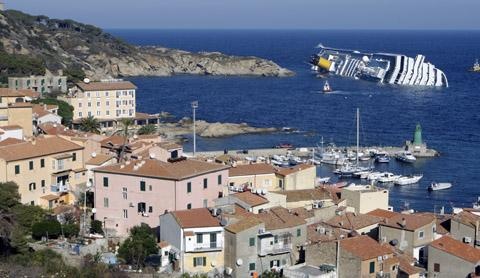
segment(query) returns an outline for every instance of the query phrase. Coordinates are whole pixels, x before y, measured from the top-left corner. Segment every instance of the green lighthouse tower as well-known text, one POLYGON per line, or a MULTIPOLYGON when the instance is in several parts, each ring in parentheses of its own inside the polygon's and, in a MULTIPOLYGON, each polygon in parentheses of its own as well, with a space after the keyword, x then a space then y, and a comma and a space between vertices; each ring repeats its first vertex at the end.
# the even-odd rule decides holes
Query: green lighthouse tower
POLYGON ((420 145, 422 145, 422 129, 420 124, 418 123, 416 126, 415 132, 414 133, 414 137, 413 144, 417 146, 420 145))

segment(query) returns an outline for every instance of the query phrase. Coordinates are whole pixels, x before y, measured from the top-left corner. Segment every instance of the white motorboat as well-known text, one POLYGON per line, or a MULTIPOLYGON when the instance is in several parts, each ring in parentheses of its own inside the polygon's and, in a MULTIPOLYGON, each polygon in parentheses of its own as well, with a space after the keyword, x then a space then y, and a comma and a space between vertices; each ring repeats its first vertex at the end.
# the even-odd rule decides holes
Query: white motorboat
POLYGON ((405 152, 399 153, 395 156, 397 160, 408 163, 414 163, 416 161, 416 157, 409 152, 407 151, 403 151, 405 152))
POLYGON ((387 172, 385 173, 377 179, 377 182, 384 183, 393 183, 402 176, 398 175, 395 175, 392 173, 387 172))
POLYGON ((353 177, 362 179, 366 179, 367 177, 371 172, 371 170, 367 170, 365 171, 360 171, 353 173, 353 177))
POLYGON ((379 178, 385 174, 382 172, 373 172, 367 175, 367 180, 371 181, 375 181, 379 178))
POLYGON ((383 152, 378 152, 375 156, 375 161, 378 163, 388 163, 390 162, 390 158, 388 154, 389 153, 383 152))
POLYGON ((432 182, 428 188, 428 191, 434 191, 448 189, 452 187, 453 185, 450 183, 442 183, 432 182))
POLYGON ((329 177, 325 177, 321 178, 323 177, 318 177, 316 181, 317 181, 317 184, 324 184, 329 182, 331 178, 329 177))
POLYGON ((328 93, 332 92, 332 90, 327 80, 324 84, 323 88, 322 92, 323 90, 323 93, 328 93))
POLYGON ((418 183, 423 177, 423 175, 410 175, 408 176, 402 176, 397 179, 394 183, 397 185, 406 185, 418 183))

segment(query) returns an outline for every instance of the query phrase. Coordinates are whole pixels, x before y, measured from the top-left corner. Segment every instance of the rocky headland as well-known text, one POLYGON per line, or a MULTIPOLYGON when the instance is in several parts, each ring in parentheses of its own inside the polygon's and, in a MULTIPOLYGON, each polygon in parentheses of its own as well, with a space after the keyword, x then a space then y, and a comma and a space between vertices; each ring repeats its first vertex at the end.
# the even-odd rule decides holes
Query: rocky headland
POLYGON ((203 53, 197 53, 155 46, 142 47, 129 44, 94 26, 69 20, 50 19, 46 16, 35 16, 12 10, 0 11, 0 74, 7 75, 11 74, 12 66, 2 67, 2 59, 20 68, 14 73, 38 74, 39 69, 43 68, 51 71, 62 70, 73 75, 78 75, 82 72, 91 79, 98 79, 116 77, 143 76, 168 76, 178 74, 217 75, 285 76, 294 75, 292 71, 284 68, 271 61, 255 57, 245 57, 233 56, 215 52, 203 53))

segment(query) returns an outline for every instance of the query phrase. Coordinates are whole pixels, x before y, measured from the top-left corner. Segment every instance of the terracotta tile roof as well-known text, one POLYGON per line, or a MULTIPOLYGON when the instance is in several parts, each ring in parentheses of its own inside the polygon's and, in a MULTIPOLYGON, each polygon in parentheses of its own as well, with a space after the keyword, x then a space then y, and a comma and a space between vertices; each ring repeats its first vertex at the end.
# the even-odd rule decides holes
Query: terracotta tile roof
POLYGON ((135 119, 142 120, 151 119, 155 119, 159 118, 159 115, 143 113, 139 112, 136 112, 135 115, 135 119))
POLYGON ((383 218, 389 218, 393 217, 397 215, 397 213, 391 211, 380 209, 376 209, 367 213, 368 215, 375 216, 383 218))
POLYGON ((364 228, 372 225, 377 224, 383 221, 383 218, 378 217, 366 214, 357 214, 350 212, 346 212, 341 215, 338 215, 325 222, 333 227, 342 228, 348 230, 356 230, 364 228))
POLYGON ((225 230, 235 234, 246 230, 262 224, 263 223, 262 221, 255 217, 246 217, 242 219, 241 219, 237 222, 233 224, 231 224, 225 227, 225 230))
POLYGON ((117 82, 95 82, 85 83, 81 82, 75 84, 83 91, 100 91, 121 90, 132 90, 137 88, 134 84, 128 81, 121 81, 117 82))
POLYGON ((343 238, 348 238, 348 232, 342 229, 333 227, 323 222, 312 224, 307 227, 307 238, 310 243, 329 242, 339 240, 343 238), (323 228, 325 232, 321 231, 321 228, 323 228))
POLYGON ((274 230, 294 227, 304 225, 306 224, 306 221, 300 217, 293 214, 288 211, 288 209, 281 207, 275 207, 268 210, 253 215, 260 220, 265 223, 266 230, 274 230))
POLYGON ((58 108, 58 106, 54 105, 37 104, 33 104, 32 109, 32 113, 37 115, 37 117, 42 117, 49 114, 52 114, 57 115, 55 114, 50 112, 49 110, 58 108))
POLYGON ((276 173, 276 169, 272 165, 263 163, 257 163, 253 164, 243 165, 238 165, 235 167, 230 168, 229 172, 229 176, 231 177, 240 176, 259 175, 266 174, 272 174, 276 173))
POLYGON ((23 140, 18 139, 14 138, 8 138, 2 141, 0 141, 0 147, 16 144, 26 142, 23 140))
POLYGON ((26 97, 24 96, 34 97, 34 96, 38 97, 38 93, 34 94, 35 92, 31 90, 16 90, 8 88, 0 88, 0 97, 26 97))
MULTIPOLYGON (((100 142, 102 147, 106 148, 110 148, 110 144, 113 145, 123 145, 125 141, 125 137, 117 135, 114 135, 104 139, 100 142)), ((128 140, 126 142, 128 145, 128 140)))
POLYGON ((365 236, 360 236, 344 239, 340 241, 340 248, 344 251, 346 251, 359 258, 363 261, 375 258, 386 255, 392 255, 393 253, 389 248, 384 246, 380 244, 376 241, 368 236, 364 235, 365 236))
POLYGON ((39 198, 49 201, 55 200, 60 198, 60 196, 52 194, 48 194, 50 195, 45 195, 39 198))
POLYGON ((160 249, 170 246, 170 244, 166 241, 160 241, 157 245, 160 249))
POLYGON ((184 229, 187 228, 216 227, 220 227, 220 221, 216 217, 212 216, 211 212, 206 208, 200 208, 196 209, 176 211, 170 212, 176 220, 180 227, 184 229))
POLYGON ((415 215, 429 216, 433 216, 436 220, 436 233, 442 235, 447 234, 450 232, 451 222, 452 215, 448 214, 436 214, 429 212, 416 212, 415 215))
POLYGON ((313 210, 308 210, 302 207, 298 208, 295 208, 291 209, 291 212, 295 215, 300 217, 305 220, 311 218, 313 218, 315 215, 313 210))
POLYGON ((323 188, 316 188, 314 189, 295 190, 281 191, 275 191, 274 193, 285 195, 286 197, 287 202, 297 202, 301 201, 320 200, 332 199, 330 192, 329 192, 323 188))
POLYGON ((101 165, 115 158, 113 155, 100 154, 96 154, 96 156, 95 157, 91 157, 85 164, 92 165, 101 165))
POLYGON ((34 143, 30 142, 26 142, 0 147, 0 158, 1 158, 7 161, 13 161, 55 154, 59 154, 72 151, 79 150, 83 149, 83 147, 62 138, 58 137, 37 137, 34 143))
POLYGON ((284 176, 290 175, 290 174, 294 173, 307 169, 315 167, 314 165, 304 164, 298 164, 298 165, 291 167, 286 168, 282 168, 278 167, 277 170, 277 174, 284 176))
POLYGON ((122 164, 118 163, 113 165, 105 166, 94 169, 95 172, 100 172, 117 174, 138 176, 174 180, 181 180, 217 171, 228 169, 227 166, 211 163, 201 161, 192 159, 188 159, 172 163, 163 162, 158 160, 147 159, 149 160, 132 160, 127 166, 126 162, 122 164), (139 163, 144 163, 141 167, 136 168, 135 165, 139 163))
POLYGON ((22 127, 18 125, 8 125, 4 126, 0 126, 0 129, 3 130, 15 130, 22 129, 22 127))
POLYGON ((446 235, 432 242, 431 242, 429 246, 445 252, 462 259, 475 264, 480 262, 480 249, 475 248, 469 245, 456 240, 447 235, 446 235))
POLYGON ((395 213, 396 215, 389 218, 385 218, 383 222, 379 224, 382 226, 386 226, 403 230, 414 231, 427 225, 435 223, 435 218, 432 216, 409 214, 395 213), (401 224, 405 219, 405 225, 401 224))
POLYGON ((16 103, 12 103, 8 104, 8 107, 11 108, 31 108, 32 106, 32 104, 28 102, 18 102, 16 103))
POLYGON ((269 202, 267 199, 259 195, 253 193, 249 191, 244 191, 246 192, 237 193, 230 195, 246 203, 252 207, 253 207, 265 204, 269 202))
POLYGON ((477 222, 480 222, 480 216, 477 215, 469 211, 465 211, 465 210, 457 214, 452 217, 452 221, 458 222, 473 228, 476 228, 477 222))
POLYGON ((44 123, 39 125, 38 124, 38 128, 48 135, 63 135, 71 137, 72 136, 79 136, 80 134, 78 131, 72 130, 60 124, 52 123, 44 123))
POLYGON ((159 147, 168 151, 169 150, 181 149, 182 147, 182 146, 173 142, 163 142, 159 143, 154 144, 159 147))
POLYGON ((194 236, 195 235, 194 232, 190 231, 186 231, 184 234, 184 236, 189 237, 190 236, 194 236))

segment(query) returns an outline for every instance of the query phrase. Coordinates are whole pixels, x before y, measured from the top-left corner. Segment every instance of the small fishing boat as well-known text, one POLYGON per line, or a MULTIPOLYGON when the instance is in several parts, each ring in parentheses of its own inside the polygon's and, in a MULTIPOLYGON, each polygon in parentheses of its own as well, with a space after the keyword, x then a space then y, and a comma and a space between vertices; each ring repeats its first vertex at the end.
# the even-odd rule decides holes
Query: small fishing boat
POLYGON ((324 184, 329 182, 331 178, 329 177, 319 177, 316 180, 318 185, 319 184, 324 184))
POLYGON ((371 181, 375 181, 379 178, 385 174, 381 172, 373 172, 369 174, 368 174, 366 178, 367 178, 367 180, 371 181))
POLYGON ((414 163, 416 161, 416 157, 409 152, 407 151, 403 151, 405 152, 400 153, 395 156, 397 160, 402 161, 400 162, 410 163, 414 163))
POLYGON ((388 163, 390 162, 390 158, 388 154, 389 153, 383 152, 379 152, 381 153, 377 153, 375 157, 375 162, 380 163, 388 163))
POLYGON ((367 170, 365 171, 360 171, 353 173, 353 177, 362 179, 366 179, 367 177, 371 172, 371 170, 367 170))
POLYGON ((387 172, 385 173, 377 179, 377 182, 384 183, 393 183, 402 176, 398 175, 395 175, 392 173, 387 172))
POLYGON ((474 72, 480 72, 480 64, 477 58, 473 66, 471 66, 473 67, 469 69, 469 71, 474 72))
POLYGON ((433 182, 429 185, 428 190, 429 191, 435 191, 448 189, 452 187, 452 184, 450 183, 441 183, 433 182))
POLYGON ((406 185, 418 183, 423 177, 423 175, 410 175, 408 176, 402 176, 395 181, 394 183, 397 185, 406 185))
POLYGON ((322 92, 323 90, 323 93, 328 93, 332 92, 332 90, 327 80, 324 84, 323 88, 322 92))

